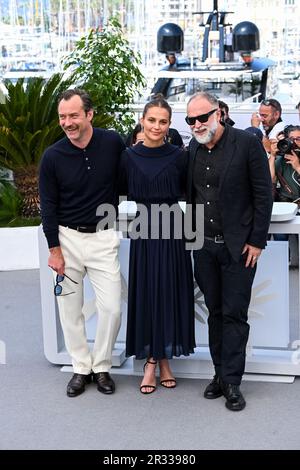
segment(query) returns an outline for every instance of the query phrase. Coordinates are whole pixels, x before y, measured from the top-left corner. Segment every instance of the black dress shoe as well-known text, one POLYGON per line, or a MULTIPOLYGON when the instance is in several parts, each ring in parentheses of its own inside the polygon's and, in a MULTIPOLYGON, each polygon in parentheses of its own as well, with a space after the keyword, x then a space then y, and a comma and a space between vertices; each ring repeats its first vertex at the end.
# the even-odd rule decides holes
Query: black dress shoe
POLYGON ((206 388, 204 392, 204 397, 208 399, 215 399, 220 397, 223 395, 223 391, 221 385, 219 377, 216 374, 213 378, 213 379, 206 388))
POLYGON ((85 385, 89 383, 91 383, 91 374, 85 375, 77 373, 75 373, 72 378, 69 382, 67 386, 67 396, 71 397, 75 397, 79 395, 85 391, 85 385))
POLYGON ((227 400, 225 405, 229 410, 236 411, 240 411, 244 409, 246 405, 246 402, 239 388, 239 385, 232 384, 228 384, 224 383, 223 386, 223 391, 224 395, 227 400))
POLYGON ((94 382, 97 384, 97 388, 99 392, 106 394, 110 394, 114 393, 115 389, 115 384, 110 375, 108 372, 101 372, 97 373, 94 373, 93 378, 94 382))

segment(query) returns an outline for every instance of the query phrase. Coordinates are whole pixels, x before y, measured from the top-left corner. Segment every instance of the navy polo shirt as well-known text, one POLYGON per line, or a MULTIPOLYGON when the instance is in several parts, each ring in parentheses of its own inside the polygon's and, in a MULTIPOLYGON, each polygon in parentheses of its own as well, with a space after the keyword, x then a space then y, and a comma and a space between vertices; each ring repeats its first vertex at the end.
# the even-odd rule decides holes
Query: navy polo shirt
POLYGON ((39 186, 43 229, 47 239, 49 248, 59 246, 58 231, 58 225, 96 225, 100 219, 96 214, 98 206, 105 203, 110 204, 117 208, 118 199, 117 190, 117 183, 120 155, 125 146, 120 136, 114 131, 94 128, 92 138, 86 147, 82 149, 73 145, 69 139, 65 137, 48 148, 43 155, 40 167, 39 186))

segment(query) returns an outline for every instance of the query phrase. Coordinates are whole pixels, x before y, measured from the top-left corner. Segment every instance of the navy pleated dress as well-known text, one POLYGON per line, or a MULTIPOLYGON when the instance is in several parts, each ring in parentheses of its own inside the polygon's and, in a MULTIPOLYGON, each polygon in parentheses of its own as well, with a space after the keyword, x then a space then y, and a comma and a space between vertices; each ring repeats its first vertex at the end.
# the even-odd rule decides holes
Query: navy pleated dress
MULTIPOLYGON (((126 350, 126 356, 134 356, 138 359, 152 357, 157 360, 193 353, 195 345, 194 332, 194 302, 193 277, 190 252, 186 250, 184 236, 180 239, 174 239, 174 219, 171 218, 170 238, 161 238, 161 220, 158 224, 159 239, 131 239, 130 248, 126 350)), ((150 235, 154 219, 153 215, 151 221, 151 205, 156 204, 178 205, 178 201, 182 196, 185 184, 186 168, 186 155, 184 151, 168 143, 156 148, 146 147, 141 143, 124 151, 122 155, 122 180, 126 181, 128 198, 143 206, 148 212, 148 230, 150 235)), ((180 224, 183 224, 183 216, 181 212, 180 224)), ((138 218, 141 212, 137 212, 138 218)), ((176 225, 178 230, 178 218, 176 225)))

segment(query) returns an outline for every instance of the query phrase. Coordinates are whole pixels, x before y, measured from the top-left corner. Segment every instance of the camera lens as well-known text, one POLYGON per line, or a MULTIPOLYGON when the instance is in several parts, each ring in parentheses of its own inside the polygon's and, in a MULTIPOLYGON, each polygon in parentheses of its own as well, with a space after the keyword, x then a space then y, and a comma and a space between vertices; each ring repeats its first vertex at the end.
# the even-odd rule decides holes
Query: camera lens
POLYGON ((282 139, 277 142, 277 148, 279 153, 283 154, 290 153, 294 146, 293 140, 286 138, 287 139, 282 139))

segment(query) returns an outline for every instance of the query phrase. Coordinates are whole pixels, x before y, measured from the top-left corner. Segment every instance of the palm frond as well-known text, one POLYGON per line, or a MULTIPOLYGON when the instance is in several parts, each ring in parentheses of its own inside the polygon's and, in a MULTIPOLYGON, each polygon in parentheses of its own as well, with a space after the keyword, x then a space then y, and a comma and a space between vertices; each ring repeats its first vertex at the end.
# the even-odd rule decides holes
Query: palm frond
POLYGON ((5 222, 9 225, 14 219, 21 215, 22 205, 22 199, 20 195, 14 186, 10 183, 3 184, 2 183, 0 187, 0 222, 5 222))
POLYGON ((0 104, 0 163, 13 170, 27 165, 38 164, 43 153, 46 147, 52 144, 61 137, 62 132, 59 126, 57 114, 57 97, 63 85, 61 74, 55 74, 47 81, 41 77, 29 79, 25 88, 23 77, 14 84, 6 82, 8 94, 4 103, 0 104))

